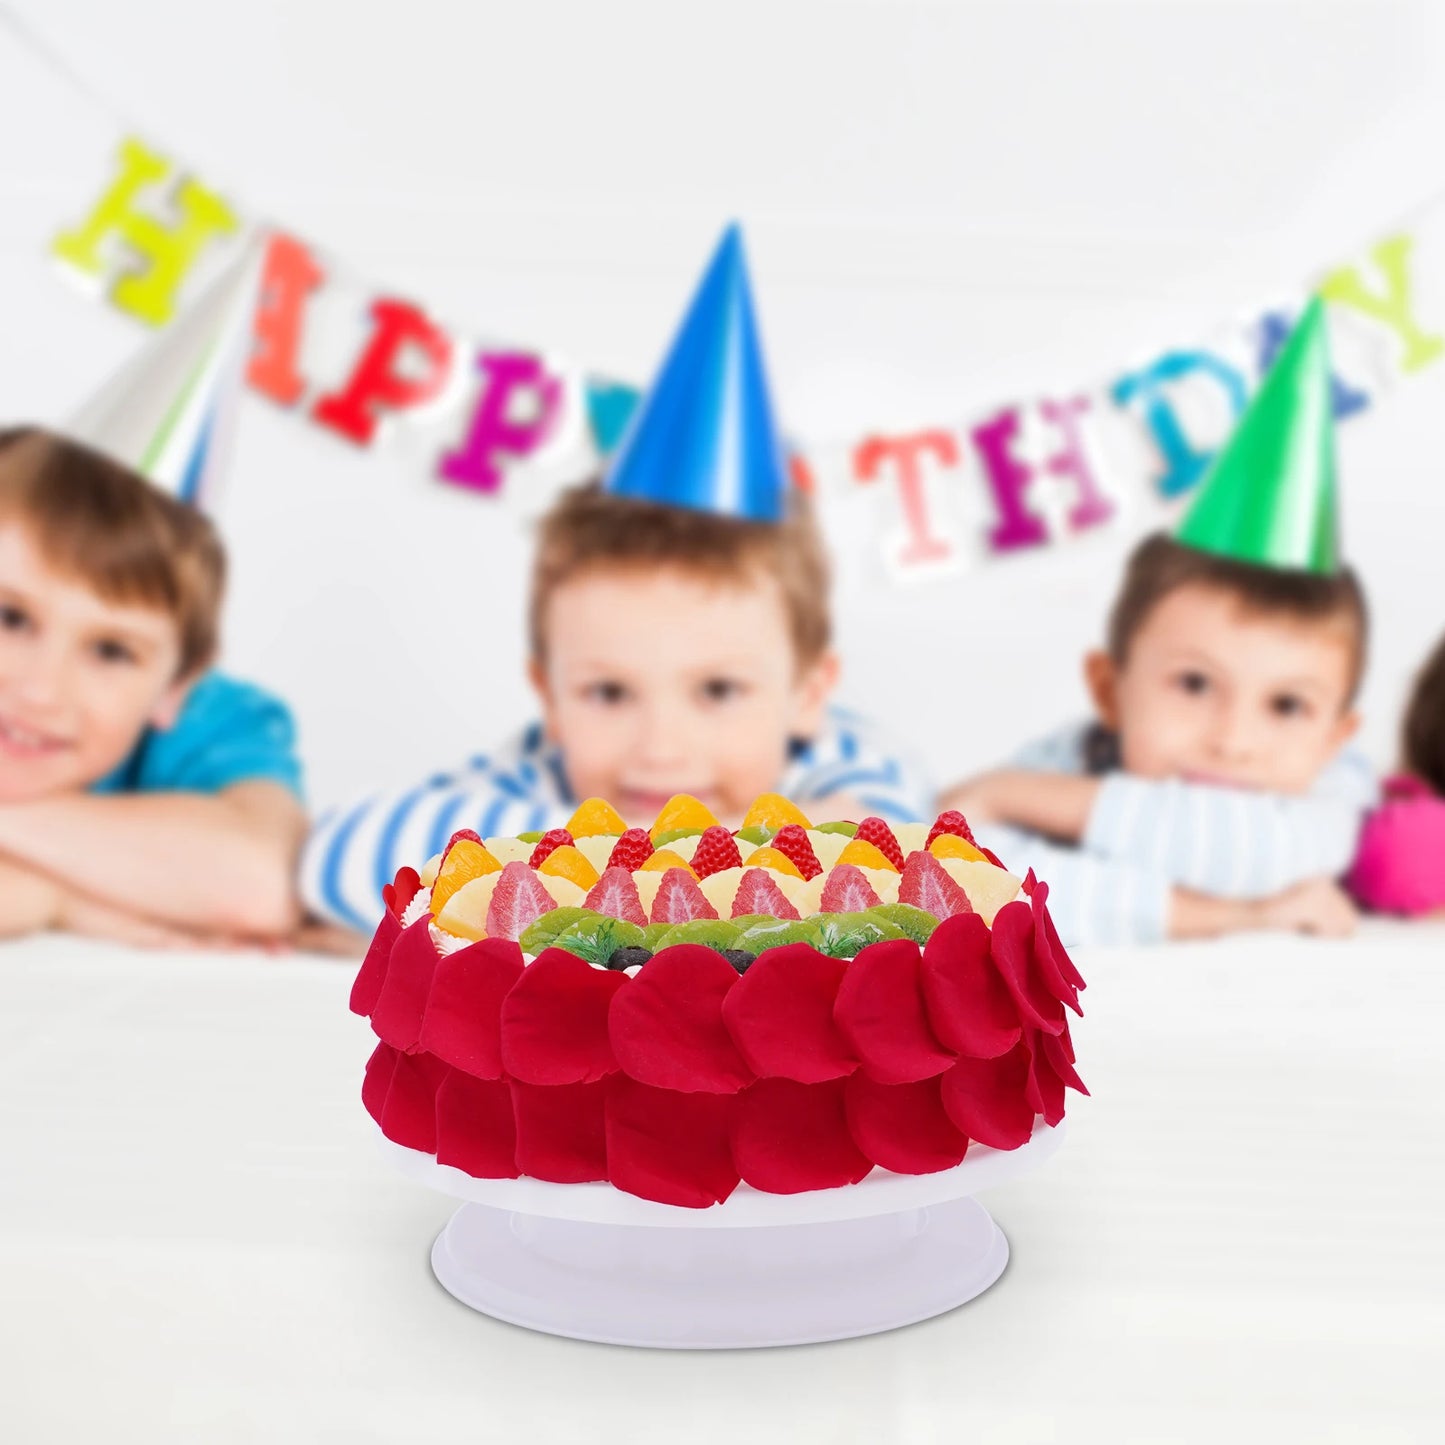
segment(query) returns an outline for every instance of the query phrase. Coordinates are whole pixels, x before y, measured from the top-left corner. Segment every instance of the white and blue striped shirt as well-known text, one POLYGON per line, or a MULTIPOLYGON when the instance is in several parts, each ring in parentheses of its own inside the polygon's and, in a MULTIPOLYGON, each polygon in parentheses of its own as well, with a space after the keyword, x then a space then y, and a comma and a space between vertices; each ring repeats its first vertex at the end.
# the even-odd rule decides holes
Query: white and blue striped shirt
MULTIPOLYGON (((512 744, 495 754, 474 757, 455 773, 435 776, 412 788, 334 808, 318 819, 308 840, 301 861, 301 891, 307 909, 319 916, 369 933, 382 912, 381 891, 402 864, 417 865, 442 849, 454 831, 470 827, 483 837, 508 836, 564 825, 579 801, 570 792, 560 749, 545 739, 541 724, 533 724, 512 744)), ((933 793, 915 767, 886 745, 871 726, 850 711, 833 707, 815 739, 796 743, 776 788, 807 811, 810 803, 835 794, 849 794, 868 810, 896 822, 931 819, 933 793)))
MULTIPOLYGON (((1352 861, 1360 825, 1379 793, 1373 771, 1361 753, 1346 749, 1323 770, 1308 794, 1284 795, 1166 780, 1143 779, 1121 771, 1105 773, 1081 843, 1075 848, 1013 826, 983 825, 975 830, 980 842, 998 854, 1013 872, 1031 868, 1050 885, 1050 909, 1064 942, 1070 946, 1154 942, 1166 937, 1171 889, 1175 887, 1229 899, 1264 898, 1311 877, 1340 877, 1352 861)), ((1022 769, 1086 775, 1085 744, 1091 730, 1086 724, 1064 730, 1028 747, 1009 764, 1022 769)))

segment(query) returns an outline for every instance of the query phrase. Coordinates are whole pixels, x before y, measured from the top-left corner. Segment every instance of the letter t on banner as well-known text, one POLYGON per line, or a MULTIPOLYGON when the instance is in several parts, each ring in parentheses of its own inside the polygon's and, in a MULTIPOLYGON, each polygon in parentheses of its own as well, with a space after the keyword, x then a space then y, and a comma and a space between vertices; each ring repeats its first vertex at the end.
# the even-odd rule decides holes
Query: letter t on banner
POLYGON ((956 551, 952 543, 936 535, 931 524, 923 466, 924 458, 930 454, 944 467, 952 468, 960 461, 957 441, 951 433, 944 431, 927 431, 905 436, 868 438, 855 449, 852 467, 859 482, 872 482, 886 465, 894 465, 906 529, 905 541, 895 560, 899 568, 907 569, 950 560, 956 551))
POLYGON ((181 173, 174 163, 129 137, 120 146, 121 171, 82 225, 55 238, 51 253, 86 276, 101 277, 117 272, 109 294, 114 305, 150 325, 159 326, 171 319, 181 285, 207 243, 236 228, 237 219, 223 198, 181 173), (114 266, 108 244, 117 238, 133 259, 129 266, 114 266), (155 214, 139 208, 148 199, 155 214), (175 219, 163 219, 171 211, 175 219))
POLYGON ((452 340, 416 307, 402 300, 383 298, 372 303, 373 334, 344 388, 322 397, 312 410, 313 418, 360 445, 368 445, 374 436, 381 410, 397 411, 415 407, 435 398, 445 388, 452 357, 452 340), (409 361, 415 374, 408 375, 400 368, 409 361))

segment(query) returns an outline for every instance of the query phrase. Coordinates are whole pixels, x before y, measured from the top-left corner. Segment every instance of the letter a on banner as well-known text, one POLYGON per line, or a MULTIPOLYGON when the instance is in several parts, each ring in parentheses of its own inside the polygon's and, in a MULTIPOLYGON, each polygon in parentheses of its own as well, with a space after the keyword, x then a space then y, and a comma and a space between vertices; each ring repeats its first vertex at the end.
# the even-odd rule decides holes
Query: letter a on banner
POLYGON ((120 144, 120 172, 81 225, 58 236, 52 244, 52 254, 87 277, 113 280, 108 291, 114 305, 154 327, 165 324, 175 312, 177 295, 189 271, 210 241, 236 229, 237 219, 224 199, 181 172, 175 164, 131 137, 120 144), (123 253, 119 263, 113 253, 118 247, 123 253))

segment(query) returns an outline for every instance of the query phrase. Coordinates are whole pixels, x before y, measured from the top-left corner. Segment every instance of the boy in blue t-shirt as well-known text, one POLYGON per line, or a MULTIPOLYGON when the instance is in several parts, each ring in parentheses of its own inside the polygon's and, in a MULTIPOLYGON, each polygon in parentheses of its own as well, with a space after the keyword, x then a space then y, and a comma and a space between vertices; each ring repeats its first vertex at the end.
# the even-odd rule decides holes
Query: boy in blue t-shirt
POLYGON ((222 547, 208 519, 97 452, 37 428, 0 431, 0 938, 56 927, 139 945, 278 939, 293 932, 298 915, 292 875, 305 824, 292 720, 285 704, 254 687, 209 670, 215 652, 225 566, 222 547))

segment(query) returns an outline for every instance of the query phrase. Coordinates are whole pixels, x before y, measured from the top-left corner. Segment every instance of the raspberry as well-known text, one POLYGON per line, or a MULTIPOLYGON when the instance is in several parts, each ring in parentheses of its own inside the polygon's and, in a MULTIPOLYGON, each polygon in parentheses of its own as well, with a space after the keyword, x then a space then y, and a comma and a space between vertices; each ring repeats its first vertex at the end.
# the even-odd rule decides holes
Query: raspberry
POLYGON ((775 835, 770 846, 791 860, 804 879, 811 879, 820 875, 823 870, 804 828, 796 824, 787 824, 775 835))
POLYGON ((483 840, 473 829, 460 829, 453 833, 442 853, 439 866, 445 865, 447 855, 453 847, 460 841, 465 840, 481 844, 483 840))
POLYGON ((538 842, 530 855, 529 866, 535 871, 555 849, 564 846, 573 846, 575 841, 572 834, 565 828, 556 828, 546 832, 538 842))
POLYGON ((692 868, 700 879, 730 868, 742 866, 742 858, 736 842, 727 829, 719 824, 707 827, 701 837, 692 858, 692 868))
POLYGON ((854 836, 855 841, 861 840, 872 844, 901 872, 904 865, 904 859, 898 840, 882 817, 870 816, 861 821, 854 836))
POLYGON ((925 841, 924 847, 928 848, 939 834, 947 833, 960 837, 976 847, 977 843, 964 815, 956 810, 948 810, 937 817, 925 841))
POLYGON ((625 831, 615 844, 607 861, 607 867, 620 867, 629 872, 636 871, 654 853, 654 846, 647 830, 638 826, 625 831))

